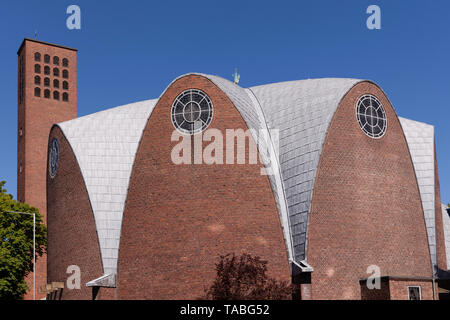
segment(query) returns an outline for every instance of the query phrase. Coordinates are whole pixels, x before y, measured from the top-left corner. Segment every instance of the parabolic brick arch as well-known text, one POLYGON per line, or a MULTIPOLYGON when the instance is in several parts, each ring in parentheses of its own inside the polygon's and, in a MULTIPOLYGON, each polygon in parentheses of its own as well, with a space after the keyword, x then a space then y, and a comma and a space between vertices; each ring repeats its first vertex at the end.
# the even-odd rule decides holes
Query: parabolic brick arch
MULTIPOLYGON (((410 287, 419 288, 422 299, 432 299, 435 289, 433 275, 436 269, 447 270, 438 179, 435 159, 433 126, 398 117, 384 92, 372 81, 349 79, 319 79, 285 82, 245 88, 216 76, 200 74, 187 74, 174 80, 158 99, 130 104, 54 125, 49 135, 49 152, 56 138, 59 148, 58 166, 54 176, 47 174, 48 256, 48 281, 65 281, 67 266, 78 265, 81 271, 81 290, 62 290, 61 299, 195 299, 202 296, 215 277, 215 264, 220 254, 248 252, 268 261, 269 274, 275 278, 301 284, 298 296, 304 299, 408 299, 410 287), (213 111, 208 127, 224 133, 228 130, 278 130, 278 140, 272 134, 263 147, 277 152, 270 163, 271 175, 260 174, 265 162, 252 164, 246 151, 244 165, 235 160, 232 164, 175 164, 171 159, 173 148, 179 142, 171 140, 174 130, 171 112, 175 100, 183 91, 197 89, 209 97, 213 111), (370 266, 379 268, 380 290, 368 290, 366 283, 370 266), (356 108, 363 95, 375 97, 362 109, 356 108)), ((203 141, 200 151, 194 149, 193 157, 211 142, 203 141)), ((201 107, 191 106, 190 117, 201 107)), ((256 145, 257 136, 249 135, 256 145)))

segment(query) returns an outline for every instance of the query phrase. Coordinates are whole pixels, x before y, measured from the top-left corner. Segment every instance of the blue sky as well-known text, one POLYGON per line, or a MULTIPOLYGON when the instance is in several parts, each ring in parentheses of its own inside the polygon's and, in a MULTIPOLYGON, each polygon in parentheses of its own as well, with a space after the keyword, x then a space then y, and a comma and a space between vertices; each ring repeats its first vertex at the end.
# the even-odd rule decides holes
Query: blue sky
POLYGON ((346 77, 370 79, 379 84, 387 94, 400 116, 432 124, 435 128, 442 200, 446 203, 450 202, 449 124, 450 78, 450 0, 420 1, 330 0, 300 1, 233 1, 137 1, 2 1, 0 5, 0 90, 3 100, 0 121, 2 140, 2 155, 0 159, 0 180, 6 180, 8 190, 15 195, 16 191, 17 75, 17 50, 24 37, 33 37, 36 29, 40 40, 78 48, 78 112, 80 116, 123 104, 157 97, 175 77, 188 72, 200 72, 218 75, 230 79, 235 67, 239 68, 241 79, 240 85, 245 87, 280 81, 325 77, 346 77), (381 7, 382 30, 368 30, 366 26, 366 8, 373 3, 381 7), (81 30, 67 30, 66 25, 66 7, 75 3, 81 7, 81 30))

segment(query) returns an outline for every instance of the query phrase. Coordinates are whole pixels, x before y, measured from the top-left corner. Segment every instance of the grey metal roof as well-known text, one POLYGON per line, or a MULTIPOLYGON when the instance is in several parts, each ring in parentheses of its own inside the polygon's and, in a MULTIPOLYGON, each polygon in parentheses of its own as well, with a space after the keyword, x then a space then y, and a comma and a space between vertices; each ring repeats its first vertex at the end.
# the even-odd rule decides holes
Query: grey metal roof
POLYGON ((415 171, 419 188, 425 220, 431 257, 431 261, 433 266, 437 265, 436 252, 435 215, 435 177, 434 154, 434 127, 431 125, 399 117, 408 145, 415 171))
POLYGON ((323 143, 331 120, 343 96, 356 84, 363 80, 349 79, 325 79, 304 80, 284 82, 260 86, 250 88, 261 106, 269 129, 279 129, 279 159, 285 199, 288 210, 288 220, 293 241, 294 260, 298 262, 306 259, 308 218, 316 173, 323 143))
POLYGON ((148 100, 114 108, 58 124, 72 148, 78 163, 85 182, 94 215, 105 276, 115 274, 117 270, 117 262, 121 230, 122 218, 131 172, 139 142, 144 128, 157 100, 148 100))
POLYGON ((444 231, 445 247, 446 253, 447 269, 449 269, 450 271, 450 219, 449 215, 446 209, 448 207, 443 204, 442 205, 442 218, 444 231))

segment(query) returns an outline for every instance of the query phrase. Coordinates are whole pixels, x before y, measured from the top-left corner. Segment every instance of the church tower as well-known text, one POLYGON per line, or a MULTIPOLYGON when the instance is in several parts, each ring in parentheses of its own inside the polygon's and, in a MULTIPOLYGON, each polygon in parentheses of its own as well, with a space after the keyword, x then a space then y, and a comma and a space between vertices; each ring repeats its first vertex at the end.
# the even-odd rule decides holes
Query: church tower
MULTIPOLYGON (((48 136, 53 124, 77 118, 77 50, 75 49, 31 39, 24 39, 18 51, 18 126, 17 171, 17 199, 21 202, 25 202, 39 209, 46 223, 46 183, 48 136)), ((46 256, 37 259, 36 272, 36 299, 44 298, 46 294, 40 294, 38 289, 46 284, 46 256)), ((31 273, 27 280, 29 288, 33 288, 33 277, 31 273)), ((33 296, 31 289, 24 299, 29 299, 33 296)))

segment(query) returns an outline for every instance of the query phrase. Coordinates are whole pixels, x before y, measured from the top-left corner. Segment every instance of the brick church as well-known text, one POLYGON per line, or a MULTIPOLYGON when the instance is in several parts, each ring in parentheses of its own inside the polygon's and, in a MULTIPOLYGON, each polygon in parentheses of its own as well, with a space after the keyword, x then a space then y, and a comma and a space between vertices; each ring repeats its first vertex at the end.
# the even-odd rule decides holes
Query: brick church
MULTIPOLYGON (((215 278, 215 264, 220 255, 247 252, 268 261, 269 275, 300 285, 296 297, 306 299, 437 299, 448 296, 449 283, 447 270, 450 263, 450 220, 445 207, 441 204, 433 125, 398 117, 385 92, 374 82, 367 80, 332 78, 290 81, 243 88, 236 83, 213 75, 190 73, 173 80, 159 98, 117 107, 77 118, 77 49, 25 38, 18 52, 18 200, 36 206, 43 214, 48 227, 48 247, 46 256, 37 260, 38 298, 57 299, 197 299, 215 278), (244 161, 173 163, 174 132, 192 142, 199 141, 201 147, 188 156, 194 158, 211 144, 211 128, 224 133, 231 129, 251 132, 245 139, 256 144, 256 131, 278 132, 277 136, 269 134, 263 145, 258 144, 259 163, 244 161), (81 288, 51 287, 55 283, 66 283, 68 266, 80 267, 81 288), (368 285, 375 279, 380 285, 373 290, 368 285), (262 169, 270 169, 271 174, 262 174, 262 169), (263 149, 271 150, 272 158, 263 149), (370 270, 378 270, 374 277, 370 270)), ((226 153, 225 144, 216 144, 214 155, 226 153)), ((251 152, 245 152, 245 160, 249 160, 251 152)))

